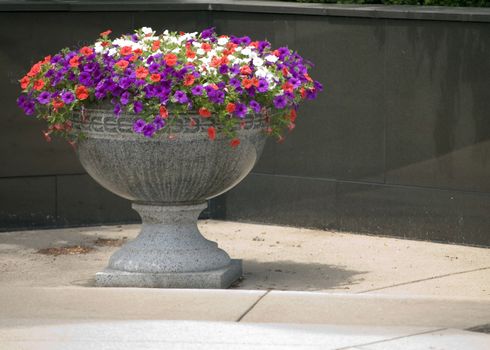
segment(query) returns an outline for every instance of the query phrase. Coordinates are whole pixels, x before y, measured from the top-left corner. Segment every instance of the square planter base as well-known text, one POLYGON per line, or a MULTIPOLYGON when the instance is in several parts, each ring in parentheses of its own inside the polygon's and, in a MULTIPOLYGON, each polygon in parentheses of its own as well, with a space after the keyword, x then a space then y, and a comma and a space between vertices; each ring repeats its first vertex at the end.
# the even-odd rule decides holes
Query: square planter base
POLYGON ((224 268, 216 270, 200 272, 174 273, 136 273, 105 269, 104 271, 96 273, 95 280, 97 287, 131 287, 154 288, 191 288, 214 289, 227 288, 242 276, 242 260, 231 260, 230 265, 224 268))

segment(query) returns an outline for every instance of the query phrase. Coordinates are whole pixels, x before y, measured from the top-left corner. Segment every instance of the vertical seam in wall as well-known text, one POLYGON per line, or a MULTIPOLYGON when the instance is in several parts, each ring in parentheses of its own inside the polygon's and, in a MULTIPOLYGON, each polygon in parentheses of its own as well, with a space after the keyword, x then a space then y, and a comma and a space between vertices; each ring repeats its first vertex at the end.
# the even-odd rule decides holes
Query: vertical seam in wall
MULTIPOLYGON (((384 126, 383 135, 383 183, 386 184, 387 172, 387 134, 388 124, 387 126, 388 120, 386 110, 386 103, 384 98, 383 100, 382 106, 383 116, 383 128, 384 126)), ((383 63, 382 68, 383 66, 382 80, 383 78, 382 87, 382 96, 385 96, 386 85, 386 44, 382 53, 383 57, 383 63)), ((386 31, 386 20, 383 20, 382 23, 383 30, 386 31)))
POLYGON ((337 230, 341 231, 341 226, 340 228, 341 222, 340 223, 339 204, 339 200, 338 189, 339 183, 336 179, 334 182, 334 214, 335 218, 334 225, 335 226, 334 229, 337 230))
POLYGON ((59 223, 58 203, 59 200, 58 195, 58 175, 56 175, 54 176, 55 186, 54 204, 55 212, 55 216, 54 221, 57 226, 59 223))

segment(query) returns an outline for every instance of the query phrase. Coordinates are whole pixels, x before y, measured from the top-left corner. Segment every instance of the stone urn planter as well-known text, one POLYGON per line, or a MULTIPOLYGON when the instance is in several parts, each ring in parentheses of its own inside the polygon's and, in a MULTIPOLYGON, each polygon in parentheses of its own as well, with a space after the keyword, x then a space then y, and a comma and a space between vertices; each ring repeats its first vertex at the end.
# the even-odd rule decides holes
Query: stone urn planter
POLYGON ((96 274, 96 285, 110 287, 220 288, 226 288, 242 275, 241 261, 233 259, 215 243, 204 238, 198 230, 197 219, 202 210, 206 208, 206 200, 225 192, 240 182, 251 170, 261 154, 266 138, 263 118, 248 116, 238 133, 241 143, 237 148, 229 148, 229 139, 221 136, 210 142, 207 135, 207 121, 200 118, 195 118, 198 122, 191 127, 185 115, 172 127, 173 137, 163 134, 153 138, 147 138, 132 131, 134 116, 125 113, 116 120, 111 109, 100 108, 85 109, 83 117, 87 121, 73 124, 86 136, 78 143, 78 155, 81 163, 91 177, 108 190, 133 202, 132 206, 142 218, 142 228, 137 238, 126 244, 112 255, 105 270, 96 274))
POLYGON ((213 27, 190 33, 165 30, 159 33, 148 27, 141 27, 132 33, 110 39, 111 29, 105 30, 93 44, 74 49, 66 48, 35 63, 19 81, 22 92, 16 102, 25 114, 45 121, 47 127, 41 133, 48 142, 55 136, 64 137, 77 151, 81 163, 88 173, 105 188, 130 201, 143 220, 142 229, 138 237, 124 246, 112 256, 106 269, 95 276, 97 286, 203 288, 225 288, 241 276, 241 262, 234 260, 215 243, 205 239, 197 229, 197 218, 206 205, 206 201, 228 190, 240 182, 251 170, 261 154, 267 135, 280 142, 295 128, 298 108, 303 101, 315 99, 323 86, 308 74, 313 64, 288 47, 273 48, 271 43, 265 40, 253 41, 249 36, 218 35, 213 27))

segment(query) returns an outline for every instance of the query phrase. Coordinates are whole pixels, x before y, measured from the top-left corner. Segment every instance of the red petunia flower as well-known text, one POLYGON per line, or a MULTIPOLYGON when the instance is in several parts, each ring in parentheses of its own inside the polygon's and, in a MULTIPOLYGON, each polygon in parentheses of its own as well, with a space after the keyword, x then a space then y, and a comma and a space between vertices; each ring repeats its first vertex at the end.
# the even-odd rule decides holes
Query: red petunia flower
POLYGON ((28 76, 24 76, 20 81, 20 84, 22 89, 26 89, 30 81, 30 78, 28 76))
POLYGON ((41 68, 41 64, 38 62, 32 66, 30 70, 27 74, 27 76, 32 77, 39 73, 41 68))
POLYGON ((198 112, 200 116, 201 116, 205 118, 207 118, 211 116, 211 112, 206 108, 205 107, 201 107, 198 112))
POLYGON ((196 57, 196 53, 190 49, 187 49, 186 52, 186 57, 189 58, 194 58, 196 57))
POLYGON ((216 67, 220 65, 221 64, 221 60, 218 57, 214 56, 211 60, 210 66, 212 67, 216 67))
POLYGON ((175 54, 171 53, 170 54, 166 54, 164 57, 165 62, 168 66, 172 66, 176 65, 177 61, 177 56, 175 54))
POLYGON ((79 61, 80 57, 79 56, 76 56, 72 57, 69 61, 70 66, 73 67, 78 67, 80 63, 79 61))
POLYGON ((306 98, 306 90, 302 87, 301 86, 300 92, 301 96, 303 99, 306 98))
POLYGON ((287 82, 282 85, 283 92, 284 91, 289 92, 293 92, 294 87, 291 83, 287 82))
POLYGON ((120 49, 120 53, 122 56, 126 56, 131 54, 132 52, 132 48, 129 46, 125 46, 120 49))
MULTIPOLYGON (((54 110, 56 111, 61 108, 65 105, 63 101, 61 99, 57 98, 58 99, 54 99, 52 103, 54 110)), ((54 125, 56 126, 54 126, 56 130, 60 130, 56 128, 57 125, 60 126, 57 124, 54 125)))
POLYGON ((240 74, 244 75, 248 75, 252 73, 251 68, 247 65, 245 65, 240 68, 240 74))
POLYGON ((237 138, 233 138, 230 143, 231 147, 235 148, 240 144, 240 140, 237 138))
POLYGON ((233 113, 235 111, 236 107, 237 106, 233 103, 228 103, 226 107, 226 111, 229 113, 233 113))
POLYGON ((243 87, 248 89, 249 88, 253 85, 252 82, 252 80, 247 78, 244 78, 242 81, 242 83, 243 87))
POLYGON ((297 113, 295 109, 292 109, 289 116, 291 122, 294 123, 297 117, 297 113))
POLYGON ((153 40, 152 47, 152 51, 156 51, 160 46, 161 45, 161 41, 159 40, 155 40, 154 42, 153 40))
POLYGON ((45 83, 42 79, 37 79, 39 80, 34 81, 33 88, 36 90, 40 90, 44 87, 45 83))
POLYGON ((110 30, 107 30, 103 32, 100 33, 100 36, 104 38, 108 36, 108 35, 112 33, 112 30, 108 29, 110 30))
POLYGON ((41 63, 41 64, 45 64, 50 63, 51 59, 51 55, 47 55, 49 56, 45 56, 42 62, 41 63))
POLYGON ((209 139, 212 140, 214 140, 216 137, 216 129, 213 127, 209 127, 207 130, 209 139))
POLYGON ((150 79, 153 82, 158 82, 162 79, 161 78, 160 74, 151 74, 150 79))
POLYGON ((129 62, 125 60, 121 60, 119 61, 115 64, 118 68, 125 69, 129 64, 129 62))
POLYGON ((161 105, 159 109, 159 113, 162 118, 166 119, 168 116, 168 111, 166 107, 162 105, 161 105))
POLYGON ((212 48, 212 46, 208 43, 202 43, 201 47, 205 52, 209 52, 212 48))
POLYGON ((87 56, 91 55, 92 53, 93 55, 93 49, 89 48, 91 47, 84 46, 86 47, 82 47, 79 51, 82 55, 87 56))
POLYGON ((80 85, 76 87, 75 93, 76 97, 80 100, 84 100, 88 98, 89 94, 88 90, 84 85, 80 85))
POLYGON ((146 77, 149 73, 148 69, 147 69, 144 67, 139 67, 135 70, 135 74, 138 79, 142 79, 146 78, 146 77))
POLYGON ((186 86, 190 86, 194 83, 195 79, 194 75, 190 74, 187 74, 184 78, 184 85, 186 86))

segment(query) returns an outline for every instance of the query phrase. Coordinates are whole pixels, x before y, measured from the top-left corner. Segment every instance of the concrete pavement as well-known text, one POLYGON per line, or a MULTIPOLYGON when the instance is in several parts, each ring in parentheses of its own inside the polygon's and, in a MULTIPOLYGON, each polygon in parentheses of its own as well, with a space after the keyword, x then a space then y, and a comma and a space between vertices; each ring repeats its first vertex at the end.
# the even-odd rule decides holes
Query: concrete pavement
POLYGON ((229 290, 185 290, 118 288, 93 288, 93 274, 104 267, 109 256, 119 243, 136 235, 139 225, 97 227, 0 233, 0 349, 226 349, 341 349, 384 350, 403 349, 490 350, 490 335, 466 331, 490 324, 490 249, 283 227, 212 221, 200 222, 200 228, 207 237, 216 241, 235 258, 243 258, 245 278, 229 290), (52 255, 58 251, 49 248, 81 246, 63 251, 74 254, 52 255))

